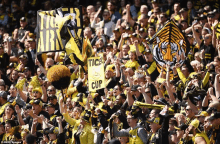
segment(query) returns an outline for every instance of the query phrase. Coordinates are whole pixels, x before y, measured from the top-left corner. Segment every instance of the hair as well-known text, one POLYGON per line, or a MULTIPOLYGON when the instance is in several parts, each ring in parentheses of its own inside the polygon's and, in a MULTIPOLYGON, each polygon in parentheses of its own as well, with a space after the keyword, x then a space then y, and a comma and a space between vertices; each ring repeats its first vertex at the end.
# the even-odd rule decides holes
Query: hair
POLYGON ((25 139, 26 143, 29 144, 35 144, 36 142, 36 137, 34 135, 30 134, 28 134, 25 139))
POLYGON ((14 69, 11 73, 9 77, 9 80, 12 81, 13 81, 12 78, 12 74, 15 70, 18 74, 18 71, 14 69))
POLYGON ((152 28, 155 32, 156 30, 155 26, 152 25, 148 27, 148 29, 152 28))

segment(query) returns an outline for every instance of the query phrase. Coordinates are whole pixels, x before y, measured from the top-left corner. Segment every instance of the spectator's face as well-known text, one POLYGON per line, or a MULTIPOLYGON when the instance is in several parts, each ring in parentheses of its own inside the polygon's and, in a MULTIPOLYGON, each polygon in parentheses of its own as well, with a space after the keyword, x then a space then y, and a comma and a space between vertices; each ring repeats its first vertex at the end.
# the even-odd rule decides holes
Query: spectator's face
POLYGON ((155 30, 153 28, 149 28, 148 31, 148 35, 152 36, 151 37, 155 34, 155 30))
POLYGON ((55 110, 55 108, 51 107, 47 107, 46 110, 50 116, 51 115, 54 114, 55 110))
POLYGON ((142 15, 143 14, 146 14, 147 16, 148 10, 146 7, 141 7, 140 11, 142 15))
POLYGON ((16 96, 17 92, 16 88, 12 85, 9 90, 11 96, 16 96))
POLYGON ((12 115, 14 112, 14 110, 8 106, 5 108, 5 114, 12 116, 12 115))
POLYGON ((153 132, 157 131, 158 127, 158 124, 151 122, 150 125, 149 125, 153 132))
POLYGON ((110 11, 114 11, 114 5, 112 3, 108 2, 107 7, 108 10, 110 11))
POLYGON ((28 41, 28 47, 31 49, 35 49, 36 43, 33 41, 28 41))
POLYGON ((131 61, 135 61, 136 57, 135 53, 131 52, 129 53, 129 57, 131 61))
POLYGON ((103 15, 103 19, 106 20, 110 20, 110 16, 109 12, 104 12, 103 15))
POLYGON ((37 115, 39 114, 41 110, 41 106, 37 104, 33 104, 32 107, 33 113, 37 115))
POLYGON ((54 88, 50 86, 49 86, 47 90, 48 97, 49 96, 55 95, 56 92, 54 88))
POLYGON ((159 15, 161 16, 159 17, 162 23, 166 22, 167 18, 163 15, 159 15))
POLYGON ((125 0, 121 0, 121 7, 125 6, 126 2, 125 4, 125 0))
POLYGON ((178 4, 174 4, 174 10, 175 12, 179 12, 180 9, 180 5, 178 4))
POLYGON ((120 91, 118 86, 115 86, 113 90, 113 95, 116 96, 120 94, 122 92, 120 91))
POLYGON ((49 68, 49 67, 54 65, 54 61, 51 59, 47 59, 45 63, 45 67, 48 68, 49 68))
POLYGON ((141 17, 139 20, 139 24, 142 26, 140 27, 144 27, 148 25, 148 18, 146 18, 142 16, 141 17))
POLYGON ((4 133, 5 133, 4 125, 1 124, 0 127, 0 135, 4 133))
POLYGON ((153 55, 151 53, 147 53, 144 55, 146 62, 151 62, 153 59, 153 55))
POLYGON ((31 75, 31 71, 29 70, 24 70, 25 77, 30 77, 31 75))
POLYGON ((214 19, 213 18, 212 16, 207 16, 207 19, 209 23, 212 23, 214 19))
POLYGON ((184 130, 178 130, 176 131, 177 135, 177 138, 182 138, 182 137, 184 134, 184 130))
POLYGON ((109 70, 108 69, 105 73, 105 77, 108 79, 112 77, 113 77, 113 72, 109 70))
POLYGON ((12 78, 13 80, 17 80, 18 78, 18 72, 14 70, 12 73, 12 78))
POLYGON ((70 110, 72 107, 71 98, 67 98, 66 103, 67 106, 70 110))
POLYGON ((89 6, 88 5, 87 10, 88 15, 89 15, 93 12, 95 11, 93 6, 89 6))
POLYGON ((74 119, 79 119, 80 115, 80 112, 76 109, 78 108, 74 108, 73 113, 72 114, 74 119))
POLYGON ((182 22, 181 24, 182 26, 182 30, 184 30, 188 28, 188 24, 186 22, 182 22))
POLYGON ((201 116, 197 119, 202 123, 204 123, 205 117, 203 116, 201 116))
POLYGON ((137 91, 132 91, 132 93, 135 97, 139 97, 140 96, 140 92, 136 90, 137 91))
POLYGON ((33 95, 34 99, 38 99, 41 98, 42 94, 41 93, 37 91, 33 91, 33 95))
POLYGON ((119 94, 116 98, 116 104, 118 105, 122 105, 122 98, 119 94))
POLYGON ((84 32, 84 37, 90 38, 92 34, 92 31, 88 29, 85 29, 84 32))
POLYGON ((204 44, 210 44, 212 40, 212 36, 210 34, 206 34, 204 38, 204 44))
POLYGON ((128 114, 127 119, 128 124, 131 128, 133 126, 137 123, 137 119, 132 118, 132 117, 133 116, 129 115, 128 114))
POLYGON ((208 32, 207 31, 203 29, 202 32, 202 38, 204 39, 206 34, 208 34, 208 32))
POLYGON ((56 139, 56 134, 50 133, 48 135, 50 140, 52 140, 52 141, 56 139))
POLYGON ((117 32, 113 32, 113 36, 116 38, 120 38, 121 35, 119 31, 115 31, 117 32))
POLYGON ((181 70, 185 77, 188 77, 189 73, 188 69, 186 67, 182 67, 182 70, 181 70))
POLYGON ((129 46, 125 45, 122 46, 122 50, 125 56, 126 55, 127 55, 129 50, 130 50, 129 46))
POLYGON ((11 125, 8 123, 6 123, 5 126, 5 132, 8 133, 9 133, 11 129, 11 125))
POLYGON ((27 24, 28 23, 24 21, 20 21, 20 25, 21 27, 25 27, 27 24))
POLYGON ((37 70, 37 74, 38 76, 42 73, 39 67, 37 70))
POLYGON ((48 141, 50 140, 48 138, 47 135, 43 135, 43 140, 47 142, 48 141))
POLYGON ((150 115, 149 113, 149 118, 152 119, 154 117, 156 117, 156 113, 155 110, 151 110, 150 115))
POLYGON ((135 5, 140 5, 141 4, 141 0, 135 0, 135 5))
POLYGON ((188 9, 192 9, 192 5, 193 6, 191 1, 188 1, 187 3, 187 7, 188 9))
POLYGON ((185 110, 186 112, 186 116, 190 118, 194 115, 193 114, 191 107, 187 106, 185 110))

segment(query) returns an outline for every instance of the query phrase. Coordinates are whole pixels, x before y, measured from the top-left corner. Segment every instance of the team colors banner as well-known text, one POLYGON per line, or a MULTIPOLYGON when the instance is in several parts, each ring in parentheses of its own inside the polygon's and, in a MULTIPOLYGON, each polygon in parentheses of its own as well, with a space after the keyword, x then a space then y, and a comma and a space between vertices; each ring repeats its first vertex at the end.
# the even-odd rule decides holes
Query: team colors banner
MULTIPOLYGON (((164 64, 168 64, 172 67, 171 68, 175 65, 176 61, 176 53, 179 55, 185 54, 187 46, 184 35, 182 33, 178 27, 173 20, 169 20, 164 27, 154 35, 150 41, 151 44, 153 44, 153 48, 152 49, 154 58, 157 63, 157 66, 159 70, 164 64)), ((178 63, 183 64, 183 62, 181 59, 178 63)))
POLYGON ((85 63, 82 62, 82 54, 81 56, 82 50, 82 30, 83 28, 82 23, 82 19, 81 10, 78 8, 59 8, 59 9, 48 11, 38 11, 37 19, 38 21, 37 27, 38 31, 37 38, 37 53, 40 54, 45 52, 49 52, 66 51, 67 55, 73 54, 76 61, 78 63, 81 65, 85 63))
POLYGON ((88 75, 89 87, 89 91, 95 91, 99 89, 105 88, 105 83, 104 68, 104 64, 102 58, 98 57, 92 57, 87 59, 88 67, 88 75))
POLYGON ((218 23, 216 29, 216 36, 219 40, 220 36, 220 23, 218 23))

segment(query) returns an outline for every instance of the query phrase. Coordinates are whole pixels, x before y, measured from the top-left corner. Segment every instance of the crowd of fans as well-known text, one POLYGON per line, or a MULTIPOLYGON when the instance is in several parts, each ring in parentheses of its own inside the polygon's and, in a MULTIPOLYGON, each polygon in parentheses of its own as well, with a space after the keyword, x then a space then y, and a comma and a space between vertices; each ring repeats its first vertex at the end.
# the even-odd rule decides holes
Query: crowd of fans
POLYGON ((0 7, 0 128, 0 143, 17 143, 30 144, 39 143, 62 144, 66 143, 73 144, 143 144, 189 144, 193 143, 200 144, 220 144, 220 36, 220 25, 219 21, 220 13, 219 0, 186 0, 126 0, 94 1, 52 0, 48 1, 38 0, 1 0, 0 7), (90 40, 93 50, 92 56, 102 57, 105 68, 105 88, 88 92, 88 74, 83 72, 80 66, 74 62, 72 55, 68 56, 63 52, 51 52, 45 53, 38 60, 36 50, 36 38, 37 10, 52 10, 60 7, 73 6, 82 5, 84 37, 90 40), (182 55, 174 54, 177 63, 171 68, 169 64, 165 64, 159 69, 152 53, 153 47, 148 41, 171 19, 176 23, 188 41, 187 53, 182 55), (55 88, 48 80, 48 70, 55 65, 66 65, 71 73, 71 81, 68 88, 61 91, 55 88), (184 61, 183 65, 178 64, 180 60, 184 61))

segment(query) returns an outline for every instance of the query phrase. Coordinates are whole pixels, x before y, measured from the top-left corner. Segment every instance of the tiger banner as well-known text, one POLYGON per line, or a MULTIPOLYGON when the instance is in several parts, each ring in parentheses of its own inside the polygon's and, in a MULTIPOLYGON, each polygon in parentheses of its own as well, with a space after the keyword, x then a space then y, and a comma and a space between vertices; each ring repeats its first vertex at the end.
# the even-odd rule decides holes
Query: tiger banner
MULTIPOLYGON (((167 64, 170 65, 171 69, 174 67, 177 61, 176 55, 177 53, 180 57, 183 53, 185 57, 185 55, 187 52, 187 43, 185 38, 183 34, 173 20, 169 20, 162 29, 157 32, 149 41, 153 46, 152 49, 153 57, 157 64, 157 68, 160 73, 160 71, 162 66, 167 64)), ((184 61, 182 60, 181 60, 178 62, 182 65, 184 61)))
POLYGON ((216 36, 218 40, 220 37, 220 23, 218 23, 216 27, 216 36))
POLYGON ((91 57, 87 59, 88 67, 88 75, 89 91, 91 92, 95 91, 99 89, 105 88, 105 81, 104 68, 104 64, 102 58, 98 57, 91 57))

